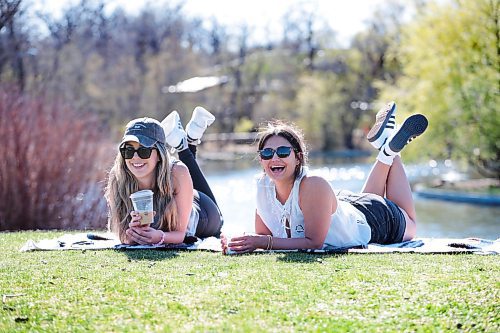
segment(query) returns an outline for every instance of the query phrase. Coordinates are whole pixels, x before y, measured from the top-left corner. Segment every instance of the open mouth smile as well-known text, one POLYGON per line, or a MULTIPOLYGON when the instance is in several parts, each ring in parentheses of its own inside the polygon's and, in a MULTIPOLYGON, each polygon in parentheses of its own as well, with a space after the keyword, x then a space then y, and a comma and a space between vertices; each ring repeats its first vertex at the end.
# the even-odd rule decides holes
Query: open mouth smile
POLYGON ((146 164, 144 163, 131 163, 131 164, 134 168, 139 169, 143 168, 146 164))
POLYGON ((274 165, 269 167, 270 171, 274 174, 278 174, 282 173, 285 169, 285 166, 279 165, 274 165))

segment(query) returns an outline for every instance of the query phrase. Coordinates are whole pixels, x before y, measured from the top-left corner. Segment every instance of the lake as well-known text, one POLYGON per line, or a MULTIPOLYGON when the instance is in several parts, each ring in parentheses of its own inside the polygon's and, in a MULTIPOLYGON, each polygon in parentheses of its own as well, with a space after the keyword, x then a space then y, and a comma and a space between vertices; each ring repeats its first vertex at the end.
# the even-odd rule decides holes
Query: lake
MULTIPOLYGON (((414 195, 418 221, 417 237, 430 237, 455 238, 476 237, 490 239, 496 239, 500 237, 500 206, 485 206, 436 200, 424 199, 414 195)), ((253 232, 254 215, 256 205, 254 179, 259 172, 258 162, 248 157, 244 157, 238 160, 229 162, 220 162, 206 161, 202 162, 202 166, 222 211, 225 221, 223 231, 230 233, 243 232, 253 232)), ((318 159, 310 161, 310 172, 323 176, 337 189, 347 189, 353 191, 360 191, 372 164, 356 162, 318 159)), ((426 164, 410 165, 406 167, 407 174, 411 181, 415 181, 419 179, 439 176, 451 178, 460 176, 454 170, 450 163, 439 163, 432 161, 426 164)))

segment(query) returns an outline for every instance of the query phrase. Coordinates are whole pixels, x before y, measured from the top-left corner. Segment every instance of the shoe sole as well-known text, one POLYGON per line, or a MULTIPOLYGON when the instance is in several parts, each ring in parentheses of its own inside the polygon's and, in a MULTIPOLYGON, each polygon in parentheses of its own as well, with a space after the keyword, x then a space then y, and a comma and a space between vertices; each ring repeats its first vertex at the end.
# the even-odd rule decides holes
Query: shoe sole
POLYGON ((400 128, 390 141, 389 144, 389 148, 396 153, 402 150, 409 140, 414 138, 424 133, 428 125, 428 120, 424 115, 420 114, 415 114, 406 119, 400 128))
POLYGON ((376 122, 367 135, 367 139, 369 142, 373 142, 377 140, 382 134, 390 118, 393 114, 396 108, 396 104, 393 102, 391 102, 386 105, 386 107, 379 111, 376 116, 376 122))

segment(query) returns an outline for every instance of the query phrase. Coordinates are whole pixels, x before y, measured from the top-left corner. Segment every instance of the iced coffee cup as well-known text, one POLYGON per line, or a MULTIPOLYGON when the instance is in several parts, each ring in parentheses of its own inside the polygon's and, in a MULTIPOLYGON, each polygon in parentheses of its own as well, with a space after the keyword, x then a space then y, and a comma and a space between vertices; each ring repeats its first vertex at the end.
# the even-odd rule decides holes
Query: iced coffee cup
POLYGON ((145 225, 153 223, 153 192, 150 190, 143 190, 134 193, 130 195, 135 212, 136 211, 141 215, 140 223, 141 225, 145 225))

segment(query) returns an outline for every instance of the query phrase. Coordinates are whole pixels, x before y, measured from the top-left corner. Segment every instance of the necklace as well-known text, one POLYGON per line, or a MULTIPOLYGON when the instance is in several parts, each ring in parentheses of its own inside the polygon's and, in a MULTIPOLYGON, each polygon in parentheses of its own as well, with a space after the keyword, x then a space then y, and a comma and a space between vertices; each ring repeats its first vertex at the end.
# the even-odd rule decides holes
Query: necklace
POLYGON ((280 229, 280 233, 282 237, 290 237, 291 215, 291 210, 293 198, 293 186, 287 199, 283 205, 277 198, 277 194, 275 184, 271 182, 271 186, 269 186, 266 194, 268 198, 268 202, 272 203, 271 204, 271 208, 273 215, 278 217, 279 224, 281 225, 280 229))

